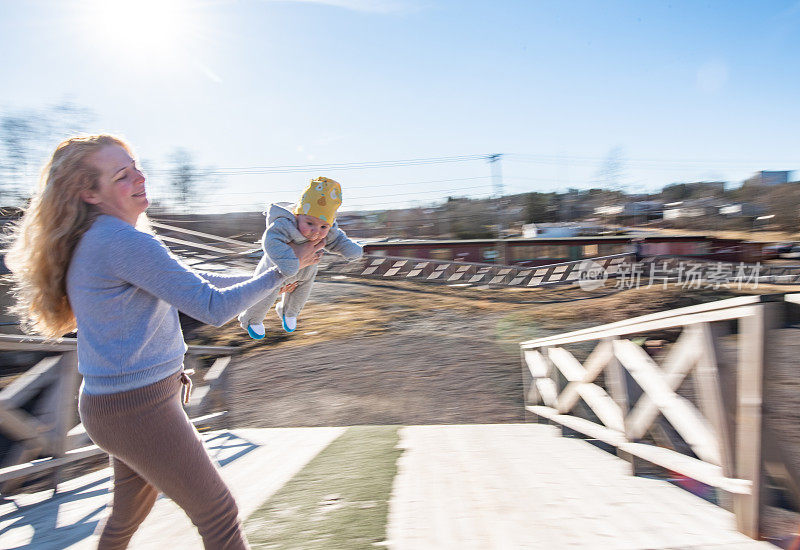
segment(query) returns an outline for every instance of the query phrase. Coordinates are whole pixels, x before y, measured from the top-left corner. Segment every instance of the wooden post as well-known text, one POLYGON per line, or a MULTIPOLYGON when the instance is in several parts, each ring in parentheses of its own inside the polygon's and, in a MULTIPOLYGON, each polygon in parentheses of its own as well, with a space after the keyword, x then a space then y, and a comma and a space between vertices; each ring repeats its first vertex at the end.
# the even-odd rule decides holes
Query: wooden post
MULTIPOLYGON (((630 405, 627 376, 626 372, 617 358, 613 356, 606 367, 605 374, 605 383, 611 396, 621 409, 624 417, 626 417, 630 410, 630 405)), ((630 465, 632 475, 637 476, 642 472, 642 461, 637 457, 616 447, 616 455, 620 458, 627 461, 630 465)), ((608 338, 604 339, 613 349, 613 342, 615 338, 608 338)))
MULTIPOLYGON (((37 375, 25 377, 17 386, 7 393, 5 403, 22 405, 31 394, 31 388, 45 390, 35 409, 35 416, 27 418, 28 422, 37 425, 37 437, 32 439, 24 438, 18 440, 7 459, 6 465, 13 465, 35 459, 42 451, 56 458, 62 457, 66 451, 66 437, 75 420, 77 380, 77 354, 73 351, 68 351, 57 357, 40 362, 37 366, 46 366, 45 370, 40 371, 37 375)), ((25 477, 3 482, 2 492, 8 492, 16 489, 25 481, 25 477)), ((53 488, 57 487, 60 477, 60 467, 53 470, 51 481, 53 488)), ((7 413, 14 413, 21 417, 20 410, 8 409, 7 413)))
MULTIPOLYGON (((624 371, 616 356, 612 356, 605 369, 605 384, 612 398, 622 410, 623 415, 627 415, 630 409, 627 384, 624 371)), ((614 338, 605 338, 604 342, 613 349, 613 342, 614 338)))
MULTIPOLYGON (((732 353, 726 353, 728 350, 724 343, 723 339, 731 336, 735 325, 730 320, 706 324, 717 365, 717 374, 725 425, 727 432, 727 452, 723 451, 723 466, 722 474, 727 477, 735 477, 735 444, 738 382, 737 377, 737 366, 735 358, 732 353)), ((734 496, 730 493, 717 488, 717 499, 721 507, 729 511, 734 512, 734 496)))
POLYGON ((739 322, 739 351, 735 469, 736 477, 752 481, 750 494, 744 495, 735 495, 734 500, 734 509, 738 530, 753 539, 758 539, 761 531, 761 518, 764 507, 764 459, 762 451, 762 438, 764 423, 762 407, 764 377, 769 345, 769 331, 780 323, 780 304, 768 302, 755 306, 753 315, 742 317, 739 322))
MULTIPOLYGON (((530 414, 527 408, 529 404, 534 405, 538 403, 529 403, 529 393, 531 388, 535 387, 534 381, 526 360, 526 353, 524 349, 520 348, 521 369, 521 373, 523 389, 523 407, 524 421, 528 423, 530 414)), ((538 415, 537 417, 537 423, 538 421, 538 415)))
POLYGON ((719 444, 722 472, 727 477, 733 477, 734 472, 733 457, 733 449, 723 399, 718 366, 717 351, 714 341, 714 336, 708 323, 702 323, 696 327, 700 334, 702 353, 695 369, 694 376, 699 392, 698 398, 701 409, 706 418, 711 422, 715 430, 719 444))
MULTIPOLYGON (((537 348, 532 350, 523 350, 523 365, 527 369, 530 379, 529 386, 524 398, 526 404, 536 405, 542 403, 546 406, 554 408, 558 394, 555 382, 549 378, 552 369, 550 364, 544 356, 537 348)), ((541 415, 537 415, 537 423, 549 423, 541 415)))
MULTIPOLYGON (((541 350, 542 355, 546 363, 550 378, 555 388, 555 393, 556 397, 560 395, 565 390, 566 382, 560 370, 555 367, 551 358, 550 357, 550 347, 543 347, 541 350)), ((573 437, 575 432, 563 424, 558 424, 559 429, 562 437, 573 437)), ((550 406, 554 408, 556 407, 557 399, 550 406)))
MULTIPOLYGON (((67 434, 76 422, 78 378, 78 365, 77 352, 65 352, 61 357, 59 364, 59 378, 54 391, 55 395, 54 404, 55 417, 51 435, 51 453, 54 458, 63 457, 66 451, 67 434)), ((52 486, 56 491, 61 477, 62 466, 54 468, 52 480, 52 486)))

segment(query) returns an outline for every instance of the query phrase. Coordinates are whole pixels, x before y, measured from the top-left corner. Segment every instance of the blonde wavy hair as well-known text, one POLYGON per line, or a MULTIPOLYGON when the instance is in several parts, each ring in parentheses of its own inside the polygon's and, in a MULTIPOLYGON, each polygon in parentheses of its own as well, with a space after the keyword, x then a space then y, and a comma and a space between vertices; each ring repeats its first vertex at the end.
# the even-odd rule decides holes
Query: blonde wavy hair
POLYGON ((110 135, 94 135, 70 138, 59 144, 43 170, 38 188, 22 218, 13 228, 7 238, 11 243, 4 260, 11 273, 12 291, 16 303, 9 310, 19 318, 21 328, 26 332, 36 332, 50 338, 56 338, 75 330, 77 323, 66 293, 66 275, 76 245, 100 213, 96 206, 84 202, 81 193, 98 188, 100 172, 87 159, 105 146, 120 145, 133 156, 131 147, 120 138, 110 135))

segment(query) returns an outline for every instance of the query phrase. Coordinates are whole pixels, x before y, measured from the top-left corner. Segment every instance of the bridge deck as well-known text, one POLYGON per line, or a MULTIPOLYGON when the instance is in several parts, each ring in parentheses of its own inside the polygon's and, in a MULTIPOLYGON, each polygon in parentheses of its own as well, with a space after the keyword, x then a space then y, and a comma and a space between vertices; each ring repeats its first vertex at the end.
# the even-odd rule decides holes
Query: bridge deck
MULTIPOLYGON (((664 481, 631 477, 626 463, 580 440, 561 438, 554 427, 532 424, 506 425, 408 426, 401 430, 402 453, 390 505, 388 547, 398 549, 556 549, 567 548, 640 549, 680 548, 701 549, 775 548, 767 543, 753 541, 735 531, 733 515, 664 481)), ((245 517, 342 432, 344 428, 277 428, 208 434, 210 452, 222 463, 223 474, 233 490, 245 517)), ((54 500, 49 492, 19 496, 0 505, 0 548, 58 548, 91 549, 97 543, 91 534, 108 499, 109 470, 103 470, 63 484, 54 500)), ((133 540, 132 548, 200 548, 200 541, 185 515, 169 499, 161 499, 133 540)))
POLYGON ((534 424, 507 425, 411 426, 401 431, 404 449, 394 492, 389 523, 389 539, 396 550, 427 548, 489 549, 537 549, 548 550, 572 548, 633 549, 723 549, 776 548, 766 542, 756 542, 735 531, 733 515, 665 481, 630 476, 628 463, 584 441, 560 437, 560 431, 551 426, 534 424))

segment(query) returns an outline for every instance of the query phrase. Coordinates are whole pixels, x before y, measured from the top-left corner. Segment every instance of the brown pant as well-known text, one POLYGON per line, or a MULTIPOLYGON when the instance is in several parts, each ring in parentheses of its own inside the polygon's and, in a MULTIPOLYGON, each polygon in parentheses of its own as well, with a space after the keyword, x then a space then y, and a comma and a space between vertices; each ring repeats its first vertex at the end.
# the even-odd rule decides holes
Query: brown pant
POLYGON ((151 510, 159 492, 163 492, 183 509, 197 528, 207 549, 249 549, 238 516, 236 503, 204 447, 199 434, 189 420, 180 403, 181 381, 178 373, 156 383, 142 388, 108 395, 91 395, 81 392, 79 407, 81 419, 88 434, 94 442, 111 456, 114 483, 111 513, 102 527, 98 549, 125 549, 135 531, 151 510))

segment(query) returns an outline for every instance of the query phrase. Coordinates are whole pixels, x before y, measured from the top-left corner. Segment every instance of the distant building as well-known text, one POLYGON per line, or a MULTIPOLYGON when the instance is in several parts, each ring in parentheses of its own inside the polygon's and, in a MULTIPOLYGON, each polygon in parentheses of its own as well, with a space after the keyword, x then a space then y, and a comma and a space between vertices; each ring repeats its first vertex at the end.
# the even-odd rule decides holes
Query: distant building
POLYGON ((743 185, 771 186, 785 184, 789 182, 792 171, 760 171, 743 182, 743 185))
POLYGON ((531 223, 523 225, 522 238, 551 238, 572 237, 577 236, 579 232, 579 228, 575 225, 564 223, 544 223, 536 224, 531 223))
POLYGON ((614 216, 619 215, 623 213, 625 207, 622 205, 612 205, 608 206, 602 206, 594 208, 594 214, 600 216, 614 216))
POLYGON ((683 218, 692 218, 705 216, 707 213, 706 209, 701 207, 674 207, 663 210, 663 220, 669 220, 683 218))
POLYGON ((337 224, 351 236, 362 237, 376 237, 382 235, 382 225, 379 220, 379 214, 375 212, 343 212, 338 214, 336 220, 337 224))
POLYGON ((637 201, 631 201, 621 204, 595 207, 594 214, 601 217, 613 218, 622 223, 634 223, 659 219, 662 217, 663 203, 655 201, 641 200, 637 201))
POLYGON ((522 228, 522 238, 557 238, 574 237, 582 235, 596 235, 600 234, 602 230, 602 226, 582 223, 573 223, 566 222, 562 223, 554 223, 524 224, 522 228))
POLYGON ((735 203, 724 205, 719 207, 719 214, 728 217, 757 217, 765 214, 765 210, 763 207, 749 203, 735 203))
POLYGON ((705 198, 686 201, 681 201, 664 204, 663 217, 664 220, 672 220, 682 218, 694 218, 719 214, 719 206, 713 198, 705 198))
POLYGON ((646 216, 655 218, 659 217, 664 205, 660 202, 654 201, 635 201, 633 202, 629 202, 625 204, 622 213, 623 216, 646 216))

